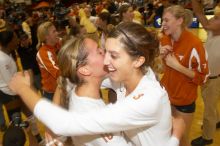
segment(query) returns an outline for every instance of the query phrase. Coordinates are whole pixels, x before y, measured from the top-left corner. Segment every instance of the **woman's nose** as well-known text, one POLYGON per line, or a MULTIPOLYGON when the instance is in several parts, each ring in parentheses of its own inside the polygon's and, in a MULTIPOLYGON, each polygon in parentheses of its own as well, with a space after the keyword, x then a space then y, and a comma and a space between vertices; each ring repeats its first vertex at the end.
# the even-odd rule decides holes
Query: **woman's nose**
POLYGON ((104 65, 109 65, 109 60, 110 56, 109 58, 109 53, 106 52, 105 54, 104 61, 104 65))

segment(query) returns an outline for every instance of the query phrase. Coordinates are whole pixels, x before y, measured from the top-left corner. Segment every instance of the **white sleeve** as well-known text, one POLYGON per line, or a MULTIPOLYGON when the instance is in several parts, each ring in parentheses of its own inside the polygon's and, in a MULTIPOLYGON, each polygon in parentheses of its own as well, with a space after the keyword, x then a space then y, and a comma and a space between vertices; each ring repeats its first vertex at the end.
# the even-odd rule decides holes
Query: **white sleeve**
POLYGON ((179 139, 174 136, 171 136, 168 146, 179 146, 179 139))
POLYGON ((161 110, 160 108, 161 104, 161 100, 156 97, 152 94, 148 94, 147 97, 144 95, 138 99, 132 98, 127 99, 112 105, 107 106, 102 109, 97 110, 86 113, 81 113, 79 114, 75 112, 69 112, 45 100, 41 100, 37 104, 34 109, 34 113, 38 119, 44 123, 48 127, 56 134, 61 135, 68 136, 85 135, 92 134, 107 133, 127 130, 141 127, 145 126, 146 128, 150 127, 158 122, 160 118, 160 114, 161 110))

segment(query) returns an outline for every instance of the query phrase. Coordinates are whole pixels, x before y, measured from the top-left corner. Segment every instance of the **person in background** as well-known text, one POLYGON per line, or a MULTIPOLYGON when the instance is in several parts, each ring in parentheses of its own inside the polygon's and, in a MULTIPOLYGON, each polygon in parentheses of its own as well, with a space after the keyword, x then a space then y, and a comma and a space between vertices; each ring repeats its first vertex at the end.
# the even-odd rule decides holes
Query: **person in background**
POLYGON ((40 69, 41 75, 42 93, 45 98, 52 100, 55 90, 57 86, 57 79, 59 75, 59 69, 57 63, 57 53, 60 48, 58 33, 53 23, 48 21, 39 25, 37 32, 38 42, 37 46, 38 50, 36 58, 40 69))
POLYGON ((109 3, 108 10, 110 14, 113 14, 117 12, 117 7, 114 2, 116 0, 108 0, 109 3))
MULTIPOLYGON (((18 35, 20 42, 17 51, 21 60, 22 69, 29 72, 31 79, 31 84, 34 90, 36 90, 36 92, 41 91, 41 77, 39 68, 36 60, 36 56, 37 50, 32 45, 30 39, 26 33, 22 31, 21 30, 18 34, 18 35)), ((33 116, 32 115, 29 119, 29 121, 31 120, 32 128, 31 128, 33 135, 38 139, 36 140, 40 143, 42 140, 36 122, 36 118, 33 116), (32 123, 34 123, 36 124, 32 124, 32 123)))
POLYGON ((18 36, 20 40, 19 46, 17 51, 19 56, 20 57, 23 70, 28 70, 31 76, 33 82, 34 88, 38 91, 42 90, 41 89, 41 77, 40 72, 37 61, 36 62, 36 57, 37 51, 32 45, 30 39, 26 33, 22 31, 21 30, 18 34, 18 36))
POLYGON ((165 64, 164 74, 161 80, 162 85, 166 88, 172 105, 172 115, 175 117, 179 117, 183 119, 186 126, 186 129, 183 137, 180 142, 180 146, 190 146, 189 139, 188 137, 193 117, 195 110, 195 101, 198 96, 197 92, 198 86, 206 82, 209 72, 207 60, 207 55, 202 43, 197 36, 193 35, 187 28, 191 22, 192 18, 192 14, 181 6, 177 5, 174 5, 169 7, 164 10, 162 26, 164 35, 161 39, 161 45, 160 52, 165 64))
MULTIPOLYGON (((5 104, 18 100, 19 102, 19 106, 14 109, 10 109, 5 111, 9 114, 9 120, 13 119, 12 118, 13 113, 17 112, 21 112, 21 111, 26 115, 27 119, 30 123, 31 127, 32 128, 37 126, 36 123, 34 123, 31 117, 32 117, 32 113, 31 112, 20 100, 19 96, 11 90, 9 89, 8 84, 13 75, 17 72, 17 67, 15 62, 10 53, 18 48, 18 43, 19 41, 17 36, 14 31, 10 30, 9 30, 5 28, 0 31, 0 102, 1 104, 5 104)), ((30 141, 34 143, 32 144, 37 144, 37 137, 34 137, 31 134, 30 137, 33 137, 30 141)), ((4 116, 0 118, 2 119, 4 123, 3 123, 5 126, 5 121, 4 116)), ((4 23, 4 20, 0 20, 0 23, 4 23)))
MULTIPOLYGON (((2 106, 7 103, 14 99, 14 95, 15 95, 8 87, 8 83, 10 79, 17 70, 17 67, 15 62, 13 58, 11 53, 15 50, 17 49, 18 40, 16 34, 12 31, 8 31, 6 27, 6 22, 2 19, 0 19, 0 39, 1 37, 0 44, 0 67, 1 65, 0 74, 0 114, 1 116, 0 121, 0 125, 1 131, 5 131, 7 129, 5 121, 5 119, 2 106)), ((9 117, 11 118, 12 113, 9 113, 9 117)), ((11 111, 6 111, 9 112, 11 111)))
POLYGON ((131 5, 133 6, 133 12, 134 16, 133 21, 134 22, 141 24, 143 24, 143 18, 142 14, 138 11, 138 8, 136 4, 131 5))
POLYGON ((2 141, 3 146, 25 146, 26 138, 25 133, 22 128, 14 126, 10 126, 4 134, 3 137, 3 143, 2 141))
POLYGON ((110 4, 109 2, 111 1, 103 1, 102 3, 103 7, 101 13, 105 12, 109 13, 108 8, 110 4))
MULTIPOLYGON (((6 130, 6 126, 5 119, 2 107, 2 105, 7 103, 19 97, 9 89, 8 84, 8 83, 13 75, 13 74, 17 72, 17 67, 15 62, 12 56, 11 52, 12 52, 17 49, 18 45, 18 39, 15 33, 12 31, 7 30, 5 24, 7 23, 2 19, 0 19, 0 25, 3 26, 0 31, 0 75, 0 104, 1 108, 0 112, 1 112, 0 124, 2 131, 6 130)), ((10 119, 13 113, 13 111, 7 111, 8 114, 10 119)))
MULTIPOLYGON (((147 24, 153 24, 155 20, 155 18, 161 18, 162 20, 163 13, 165 8, 169 6, 170 5, 169 0, 156 0, 153 6, 154 10, 153 8, 153 13, 149 15, 148 19, 147 20, 147 24)), ((152 7, 151 5, 150 7, 152 7)))
POLYGON ((24 19, 24 20, 21 25, 22 29, 28 36, 31 42, 32 39, 31 28, 31 27, 33 24, 32 20, 32 16, 25 15, 23 19, 24 19))
POLYGON ((134 17, 133 9, 132 6, 131 6, 128 4, 124 4, 120 6, 119 11, 119 16, 120 22, 132 22, 134 17))
POLYGON ((69 36, 72 37, 81 37, 87 34, 87 32, 84 26, 77 24, 76 24, 70 28, 69 36))
POLYGON ((97 31, 97 29, 90 19, 91 13, 91 8, 88 6, 86 6, 83 10, 85 14, 86 15, 81 16, 80 19, 80 25, 84 26, 85 27, 88 34, 95 34, 97 31))
POLYGON ((154 5, 152 3, 148 3, 146 6, 144 14, 145 17, 144 18, 145 25, 149 26, 153 26, 155 14, 154 11, 154 5))
POLYGON ((220 53, 219 49, 220 43, 220 3, 215 7, 214 12, 214 17, 208 20, 205 15, 203 11, 202 5, 196 0, 192 0, 193 11, 205 30, 207 31, 208 35, 205 45, 208 55, 208 63, 210 71, 210 75, 208 81, 203 85, 201 89, 202 91, 202 95, 204 103, 203 127, 202 135, 196 138, 191 142, 192 146, 203 146, 208 145, 213 143, 213 139, 216 128, 220 128, 220 119, 218 110, 217 106, 220 98, 220 62, 219 64, 220 57, 220 53))
POLYGON ((158 0, 159 3, 156 5, 154 5, 155 9, 155 16, 160 16, 158 17, 162 18, 163 14, 165 8, 169 6, 169 0, 158 0))
POLYGON ((105 41, 109 32, 114 28, 114 25, 116 25, 116 21, 112 16, 111 18, 111 14, 107 12, 103 12, 98 15, 98 19, 96 21, 96 25, 98 28, 99 31, 100 29, 100 44, 101 48, 103 48, 104 50, 105 46, 105 41))

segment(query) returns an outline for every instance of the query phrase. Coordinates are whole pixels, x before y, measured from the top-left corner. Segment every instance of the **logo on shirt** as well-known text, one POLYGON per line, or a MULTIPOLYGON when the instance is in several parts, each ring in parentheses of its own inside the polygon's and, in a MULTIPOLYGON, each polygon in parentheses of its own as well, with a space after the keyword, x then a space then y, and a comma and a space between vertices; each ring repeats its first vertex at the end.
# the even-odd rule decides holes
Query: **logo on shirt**
POLYGON ((180 55, 178 56, 180 61, 183 61, 181 60, 185 57, 182 55, 180 55))
POLYGON ((102 137, 107 144, 110 140, 114 139, 113 138, 113 134, 111 133, 104 133, 106 134, 101 134, 102 137))
POLYGON ((137 100, 138 99, 144 95, 143 93, 138 95, 133 97, 133 99, 137 100))
POLYGON ((206 63, 204 64, 202 64, 204 69, 208 66, 207 65, 206 63))

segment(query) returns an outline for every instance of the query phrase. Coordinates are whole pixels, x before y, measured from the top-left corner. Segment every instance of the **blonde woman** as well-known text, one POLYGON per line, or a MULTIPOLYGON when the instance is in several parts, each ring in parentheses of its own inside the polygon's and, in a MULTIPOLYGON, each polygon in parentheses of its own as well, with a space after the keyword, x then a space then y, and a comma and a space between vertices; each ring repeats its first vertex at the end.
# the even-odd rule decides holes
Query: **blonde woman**
POLYGON ((57 85, 56 81, 59 75, 59 69, 57 63, 57 58, 56 54, 59 49, 59 42, 58 33, 53 23, 48 21, 49 22, 45 22, 40 25, 39 26, 37 32, 38 42, 37 49, 38 47, 37 60, 40 69, 41 75, 42 92, 43 96, 44 97, 49 99, 52 100, 57 85))
POLYGON ((188 136, 190 129, 193 117, 195 110, 195 101, 197 97, 197 90, 198 86, 203 84, 206 80, 209 72, 207 61, 207 55, 202 43, 199 38, 194 35, 186 29, 190 23, 189 11, 178 5, 174 5, 169 7, 164 10, 163 19, 162 25, 164 34, 165 34, 161 40, 161 44, 162 46, 160 52, 164 60, 165 68, 163 77, 161 81, 168 93, 172 106, 172 115, 175 117, 179 117, 183 119, 186 126, 186 130, 182 139, 181 138, 180 146, 190 146, 188 136))

